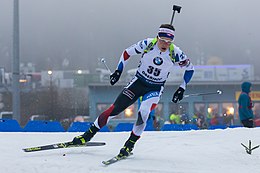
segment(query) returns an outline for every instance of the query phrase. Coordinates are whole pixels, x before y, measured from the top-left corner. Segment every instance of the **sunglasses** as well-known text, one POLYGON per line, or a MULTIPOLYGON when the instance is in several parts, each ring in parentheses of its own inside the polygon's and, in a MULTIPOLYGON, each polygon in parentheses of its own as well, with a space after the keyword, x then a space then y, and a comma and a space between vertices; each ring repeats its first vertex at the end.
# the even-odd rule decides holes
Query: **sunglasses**
POLYGON ((159 40, 168 44, 174 43, 173 42, 173 40, 169 40, 162 38, 158 36, 158 38, 159 40))

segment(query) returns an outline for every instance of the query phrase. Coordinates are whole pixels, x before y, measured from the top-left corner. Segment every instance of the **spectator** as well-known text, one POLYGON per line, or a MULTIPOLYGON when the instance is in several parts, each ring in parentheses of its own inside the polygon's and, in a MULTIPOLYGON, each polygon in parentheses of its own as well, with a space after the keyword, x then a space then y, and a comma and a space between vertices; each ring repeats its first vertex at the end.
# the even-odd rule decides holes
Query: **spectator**
POLYGON ((254 119, 253 111, 252 110, 253 106, 250 95, 249 94, 251 91, 252 84, 249 82, 243 82, 241 85, 242 92, 241 93, 238 100, 239 107, 238 109, 240 120, 244 127, 252 128, 254 127, 254 123, 253 119, 254 119))
POLYGON ((181 124, 181 119, 179 115, 172 113, 170 116, 170 120, 171 124, 181 124))
POLYGON ((195 114, 192 116, 192 124, 198 125, 197 124, 198 116, 195 114))
POLYGON ((187 114, 182 114, 181 117, 181 124, 189 124, 190 122, 189 115, 187 114))
POLYGON ((210 121, 210 125, 218 125, 218 119, 216 114, 214 115, 213 115, 210 121))
POLYGON ((194 114, 192 118, 192 123, 196 125, 200 128, 206 128, 207 126, 205 122, 205 118, 203 114, 199 113, 195 114, 194 114))

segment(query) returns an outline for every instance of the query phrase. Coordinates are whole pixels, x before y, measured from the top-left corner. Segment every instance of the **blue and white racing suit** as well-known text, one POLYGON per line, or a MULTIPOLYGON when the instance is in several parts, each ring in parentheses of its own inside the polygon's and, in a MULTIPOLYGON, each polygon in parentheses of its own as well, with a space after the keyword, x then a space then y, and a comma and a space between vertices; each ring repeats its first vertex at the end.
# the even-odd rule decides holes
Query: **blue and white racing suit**
POLYGON ((117 115, 123 111, 129 106, 133 104, 141 95, 143 98, 142 102, 138 111, 138 117, 132 132, 137 136, 141 135, 145 128, 147 119, 151 110, 155 108, 159 101, 164 88, 164 85, 168 77, 170 72, 173 71, 174 67, 177 66, 185 69, 183 81, 180 85, 185 91, 187 83, 191 80, 193 75, 194 69, 193 65, 184 53, 180 48, 174 45, 173 57, 170 56, 170 49, 165 51, 166 52, 161 52, 156 43, 148 52, 144 53, 146 48, 153 40, 153 38, 147 38, 135 44, 124 50, 121 56, 118 64, 117 69, 122 72, 127 63, 131 56, 139 54, 141 55, 140 62, 136 74, 130 82, 126 85, 113 104, 96 119, 94 123, 96 127, 101 128, 108 123, 109 120, 117 115))

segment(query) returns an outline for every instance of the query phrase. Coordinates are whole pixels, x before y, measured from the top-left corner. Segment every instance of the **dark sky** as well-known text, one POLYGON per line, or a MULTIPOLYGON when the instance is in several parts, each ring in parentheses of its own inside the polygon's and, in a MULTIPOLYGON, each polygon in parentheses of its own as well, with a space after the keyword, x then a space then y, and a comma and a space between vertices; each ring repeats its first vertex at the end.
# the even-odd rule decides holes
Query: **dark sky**
MULTIPOLYGON (((260 0, 180 0, 176 1, 168 0, 85 0, 20 0, 20 59, 22 63, 32 62, 38 70, 46 70, 51 68, 55 70, 70 69, 68 70, 87 69, 92 71, 97 67, 102 67, 99 62, 100 58, 106 58, 108 65, 114 69, 122 52, 125 48, 142 39, 149 37, 155 37, 159 26, 163 23, 169 23, 172 15, 172 4, 182 5, 181 13, 175 15, 174 25, 176 29, 175 44, 179 46, 190 58, 194 64, 198 64, 203 59, 205 64, 211 57, 218 57, 225 64, 255 64, 255 71, 260 74, 258 66, 260 59, 258 56, 260 52, 259 46, 260 38, 259 34, 260 30, 260 22, 259 24, 260 13, 259 8, 260 4, 260 0)), ((12 59, 12 20, 13 0, 0 0, 0 67, 4 67, 10 71, 12 59)), ((128 68, 133 68, 137 66, 139 58, 134 56, 128 68)))

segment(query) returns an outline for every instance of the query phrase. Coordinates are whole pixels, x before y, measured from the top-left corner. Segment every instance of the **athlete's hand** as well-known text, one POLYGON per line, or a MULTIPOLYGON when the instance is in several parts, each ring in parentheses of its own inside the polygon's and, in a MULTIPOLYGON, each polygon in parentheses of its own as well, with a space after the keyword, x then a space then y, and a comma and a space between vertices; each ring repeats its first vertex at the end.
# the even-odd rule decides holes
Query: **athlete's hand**
POLYGON ((183 99, 183 95, 185 90, 183 88, 179 87, 174 94, 172 100, 175 104, 176 103, 181 100, 183 99))
POLYGON ((114 70, 116 71, 110 75, 110 84, 113 85, 118 81, 120 77, 122 72, 118 70, 114 70))

